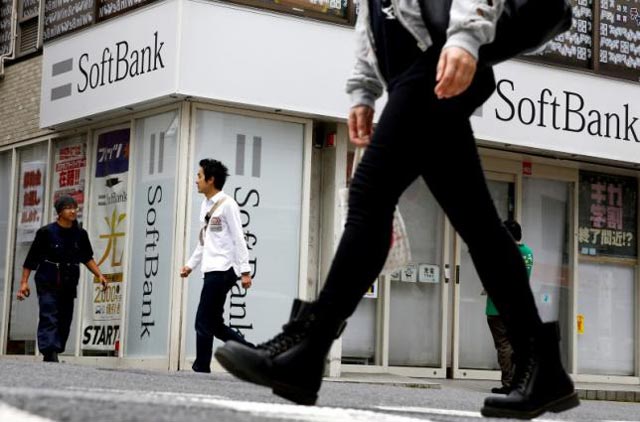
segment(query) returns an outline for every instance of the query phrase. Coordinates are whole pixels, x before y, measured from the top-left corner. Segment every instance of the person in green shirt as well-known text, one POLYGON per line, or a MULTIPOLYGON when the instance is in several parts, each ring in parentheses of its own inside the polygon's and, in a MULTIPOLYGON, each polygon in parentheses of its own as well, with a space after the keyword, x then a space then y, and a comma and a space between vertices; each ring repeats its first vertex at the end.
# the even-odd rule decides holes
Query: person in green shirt
MULTIPOLYGON (((486 312, 487 320, 494 342, 501 371, 501 378, 502 386, 492 388, 492 393, 501 394, 508 394, 511 390, 511 382, 514 374, 513 349, 507 337, 507 329, 504 320, 499 314, 491 298, 487 295, 486 308, 486 312)), ((504 224, 513 237, 517 244, 524 261, 529 279, 530 279, 533 263, 533 253, 531 249, 521 241, 522 237, 522 230, 520 224, 514 220, 505 220, 504 224)))

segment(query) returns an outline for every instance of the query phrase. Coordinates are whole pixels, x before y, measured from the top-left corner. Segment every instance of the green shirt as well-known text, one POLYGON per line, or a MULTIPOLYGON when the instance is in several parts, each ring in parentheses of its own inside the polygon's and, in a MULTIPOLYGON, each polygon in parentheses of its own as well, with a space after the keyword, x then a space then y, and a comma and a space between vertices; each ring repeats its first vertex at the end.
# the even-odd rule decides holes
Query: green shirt
MULTIPOLYGON (((523 258, 527 272, 528 277, 530 278, 533 264, 533 252, 526 244, 522 243, 517 245, 523 258)), ((499 314, 493 302, 490 297, 487 297, 486 306, 486 316, 498 316, 499 314)))

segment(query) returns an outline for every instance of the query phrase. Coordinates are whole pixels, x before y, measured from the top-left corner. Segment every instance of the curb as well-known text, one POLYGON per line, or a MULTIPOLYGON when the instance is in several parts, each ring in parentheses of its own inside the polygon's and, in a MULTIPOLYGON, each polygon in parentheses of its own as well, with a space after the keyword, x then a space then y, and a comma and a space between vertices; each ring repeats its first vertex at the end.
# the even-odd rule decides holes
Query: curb
POLYGON ((576 390, 580 399, 585 400, 613 401, 622 402, 636 402, 640 403, 640 391, 611 390, 580 388, 578 387, 576 390))
POLYGON ((440 384, 432 383, 407 382, 403 381, 397 381, 383 382, 372 380, 369 381, 365 380, 349 380, 332 378, 330 379, 325 379, 325 381, 339 383, 364 384, 377 385, 381 385, 399 387, 415 388, 428 389, 440 389, 442 388, 440 384))

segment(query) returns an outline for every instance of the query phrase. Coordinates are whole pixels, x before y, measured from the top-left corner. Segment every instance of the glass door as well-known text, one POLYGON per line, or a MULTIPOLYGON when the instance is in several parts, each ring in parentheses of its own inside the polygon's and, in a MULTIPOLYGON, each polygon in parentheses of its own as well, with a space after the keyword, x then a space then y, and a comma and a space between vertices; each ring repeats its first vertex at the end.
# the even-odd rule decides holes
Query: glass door
POLYGON ((418 178, 404 193, 399 202, 399 209, 405 223, 411 248, 412 262, 402 271, 380 277, 376 283, 380 285, 361 301, 342 337, 342 370, 352 372, 364 371, 385 372, 422 377, 446 377, 446 350, 447 326, 446 319, 449 275, 445 265, 448 261, 449 239, 443 213, 423 180, 418 178))
MULTIPOLYGON (((485 312, 487 297, 476 271, 466 246, 460 237, 456 235, 455 247, 454 296, 454 342, 452 363, 454 378, 492 378, 499 379, 499 367, 491 333, 489 329, 485 312)), ((515 217, 515 203, 516 179, 515 175, 502 173, 490 173, 487 175, 489 188, 499 214, 502 220, 515 217)))

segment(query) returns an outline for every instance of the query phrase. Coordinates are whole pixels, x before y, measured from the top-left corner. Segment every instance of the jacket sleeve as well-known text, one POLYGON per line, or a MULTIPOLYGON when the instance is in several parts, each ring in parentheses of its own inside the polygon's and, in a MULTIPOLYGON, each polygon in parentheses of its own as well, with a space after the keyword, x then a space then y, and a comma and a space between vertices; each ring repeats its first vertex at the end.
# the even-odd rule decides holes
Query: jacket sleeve
POLYGON ((94 252, 86 230, 80 229, 78 233, 79 237, 80 253, 80 260, 84 265, 93 259, 94 252))
POLYGON ((27 255, 23 264, 23 267, 32 270, 36 270, 45 258, 47 246, 48 238, 45 226, 37 230, 33 243, 31 245, 27 255))
POLYGON ((373 66, 366 57, 373 52, 370 51, 371 47, 367 38, 367 14, 362 11, 358 16, 355 29, 356 43, 356 60, 350 76, 347 81, 346 87, 346 91, 350 96, 351 107, 359 105, 365 105, 374 108, 376 100, 382 95, 383 89, 383 84, 379 79, 373 66))
POLYGON ((447 41, 444 48, 455 46, 465 49, 477 59, 480 46, 492 42, 495 36, 496 25, 499 17, 503 10, 504 0, 453 0, 450 13, 450 21, 447 33, 447 41))

